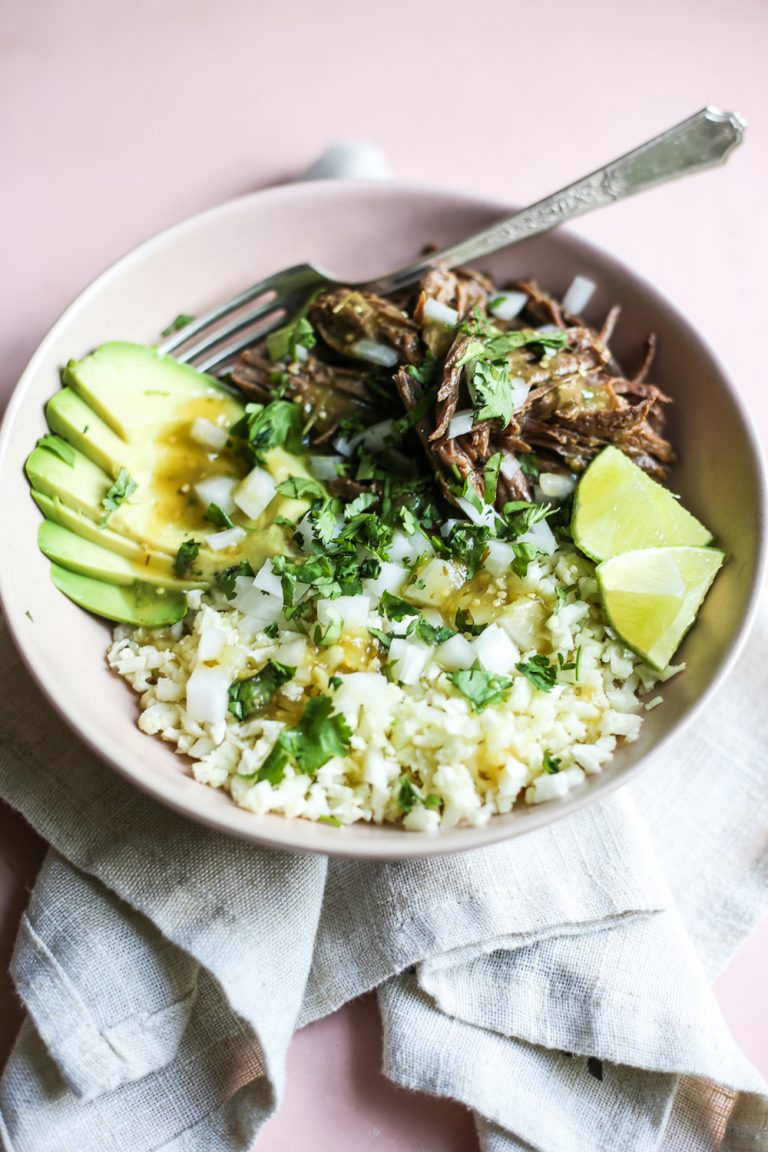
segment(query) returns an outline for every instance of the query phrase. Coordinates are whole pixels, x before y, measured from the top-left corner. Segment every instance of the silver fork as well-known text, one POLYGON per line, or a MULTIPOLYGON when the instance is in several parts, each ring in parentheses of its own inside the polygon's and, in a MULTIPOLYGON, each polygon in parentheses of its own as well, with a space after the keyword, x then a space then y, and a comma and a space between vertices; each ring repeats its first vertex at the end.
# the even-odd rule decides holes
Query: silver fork
POLYGON ((454 268, 518 241, 540 233, 582 214, 680 176, 723 163, 743 139, 746 123, 739 115, 708 106, 687 119, 585 177, 484 230, 376 280, 353 284, 338 280, 309 263, 285 269, 248 288, 177 331, 160 345, 158 349, 207 372, 224 370, 240 352, 295 316, 318 291, 342 285, 386 295, 414 283, 437 261, 454 268))

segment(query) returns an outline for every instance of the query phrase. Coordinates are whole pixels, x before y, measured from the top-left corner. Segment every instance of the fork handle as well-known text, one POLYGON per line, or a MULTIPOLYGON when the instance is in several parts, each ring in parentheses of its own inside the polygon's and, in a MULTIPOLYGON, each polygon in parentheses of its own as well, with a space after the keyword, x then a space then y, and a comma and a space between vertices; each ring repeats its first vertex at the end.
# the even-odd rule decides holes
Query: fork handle
POLYGON ((451 267, 466 263, 518 241, 548 230, 572 218, 683 175, 722 164, 743 139, 746 123, 737 113, 723 112, 713 107, 707 107, 687 119, 585 177, 482 231, 458 243, 367 285, 370 290, 383 294, 394 292, 418 280, 427 269, 439 262, 451 267))

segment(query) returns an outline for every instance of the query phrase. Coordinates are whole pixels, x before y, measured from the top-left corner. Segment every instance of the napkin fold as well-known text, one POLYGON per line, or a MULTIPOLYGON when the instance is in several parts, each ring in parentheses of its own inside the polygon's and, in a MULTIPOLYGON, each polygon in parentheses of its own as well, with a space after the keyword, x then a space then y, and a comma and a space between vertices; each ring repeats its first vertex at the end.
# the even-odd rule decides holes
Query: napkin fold
POLYGON ((708 983, 768 905, 768 814, 765 803, 766 742, 759 722, 767 685, 768 604, 743 655, 712 703, 629 787, 563 821, 516 840, 459 856, 379 864, 263 850, 187 821, 135 790, 94 757, 45 705, 0 627, 0 792, 52 845, 20 929, 11 972, 28 1014, 0 1083, 0 1139, 13 1152, 247 1152, 284 1094, 286 1052, 295 1029, 376 988, 384 1027, 383 1071, 402 1087, 453 1097, 474 1111, 481 1152, 752 1152, 768 1148, 768 1089, 729 1037, 708 983))

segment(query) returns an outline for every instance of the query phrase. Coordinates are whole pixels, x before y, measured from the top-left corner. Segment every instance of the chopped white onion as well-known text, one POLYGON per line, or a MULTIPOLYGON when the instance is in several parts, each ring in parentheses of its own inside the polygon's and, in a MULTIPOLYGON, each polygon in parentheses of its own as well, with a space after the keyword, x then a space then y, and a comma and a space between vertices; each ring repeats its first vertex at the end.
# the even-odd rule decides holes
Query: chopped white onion
POLYGON ((205 538, 207 546, 212 550, 217 552, 232 548, 238 544, 245 538, 246 534, 244 529, 238 526, 229 529, 209 535, 205 538))
POLYGON ((219 475, 209 477, 194 485, 195 494, 206 509, 212 504, 217 504, 226 515, 230 515, 235 509, 235 504, 233 498, 233 493, 238 483, 238 479, 228 476, 219 475))
POLYGON ((275 497, 276 491, 276 484, 271 475, 264 469, 257 466, 241 481, 234 494, 233 498, 236 504, 250 520, 257 520, 275 497))
POLYGON ((229 436, 228 430, 217 425, 205 418, 199 417, 193 421, 190 434, 192 439, 203 446, 218 451, 225 447, 229 436))
POLYGON ((389 622, 389 632, 393 635, 399 637, 407 636, 414 628, 419 618, 417 612, 413 615, 404 616, 397 620, 393 620, 389 622))
POLYGON ((452 671, 470 668, 476 659, 476 653, 471 643, 461 634, 457 634, 436 648, 436 660, 445 670, 452 671))
POLYGON ((483 563, 485 568, 494 576, 499 576, 508 572, 515 557, 515 552, 511 544, 504 541, 492 539, 488 543, 488 551, 483 563))
POLYGON ((364 589, 372 597, 378 600, 382 596, 384 591, 388 591, 393 594, 397 594, 400 590, 408 575, 408 570, 400 564, 384 561, 381 565, 379 576, 374 579, 368 579, 363 582, 364 589))
POLYGON ((398 353, 392 348, 379 342, 363 338, 352 344, 349 350, 351 355, 382 367, 394 367, 398 361, 398 353))
POLYGON ((448 537, 453 528, 458 524, 463 523, 458 519, 450 518, 444 521, 440 529, 440 534, 444 539, 448 537))
POLYGON ((261 592, 256 589, 251 589, 249 596, 243 598, 243 604, 241 609, 246 615, 258 628, 263 630, 276 622, 280 627, 285 623, 282 600, 261 592))
POLYGON ((478 659, 483 668, 494 674, 505 675, 511 672, 520 658, 519 650, 512 642, 507 632, 496 624, 490 624, 481 634, 473 639, 472 644, 478 659))
POLYGON ((295 535, 299 536, 301 550, 305 553, 310 552, 314 538, 314 534, 311 521, 307 513, 295 527, 295 535))
POLYGON ((553 533, 546 520, 540 520, 532 526, 530 530, 518 538, 520 543, 529 543, 536 547, 540 552, 546 555, 551 555, 557 550, 557 543, 553 533))
POLYGON ((406 685, 412 685, 418 682, 432 653, 432 648, 420 643, 403 638, 397 638, 392 641, 389 654, 395 677, 402 683, 406 685))
POLYGON ((513 405, 515 410, 519 408, 524 403, 527 398, 531 388, 531 384, 520 377, 515 377, 510 380, 511 394, 513 405))
POLYGON ((330 480, 335 478, 339 475, 338 466, 343 463, 343 458, 339 455, 313 455, 308 458, 308 467, 311 474, 315 479, 322 481, 330 480))
POLYGON ((309 356, 309 352, 307 348, 300 344, 296 344, 294 350, 294 360, 297 362, 306 362, 309 356))
POLYGON ((226 635, 221 629, 215 628, 208 628, 200 634, 197 650, 197 664, 209 661, 217 660, 221 653, 226 641, 226 635))
POLYGON ((351 456, 354 450, 351 445, 351 441, 347 437, 342 434, 338 434, 331 442, 336 451, 345 457, 351 456))
POLYGON ((561 303, 563 310, 574 315, 580 315, 586 307, 596 288, 595 282, 578 274, 572 282, 562 298, 561 303))
POLYGON ((316 603, 317 621, 323 629, 341 619, 343 631, 360 630, 366 626, 370 609, 370 597, 366 595, 353 595, 351 596, 341 596, 334 599, 318 599, 316 603))
MULTIPOLYGON (((388 550, 391 560, 396 563, 403 561, 410 563, 414 561, 420 553, 419 546, 415 541, 416 536, 422 534, 418 533, 411 536, 400 530, 394 530, 392 541, 388 550)), ((426 539, 422 535, 422 540, 426 539)))
POLYGON ((374 453, 380 452, 388 448, 393 438, 394 419, 389 419, 370 426, 359 433, 349 440, 349 446, 350 452, 354 452, 360 443, 370 451, 374 453))
POLYGON ((467 518, 474 524, 487 527, 494 527, 495 523, 496 514, 492 505, 483 504, 479 511, 470 501, 463 497, 457 497, 456 502, 467 518))
POLYGON ((491 314, 503 321, 509 321, 519 315, 528 300, 527 293, 514 291, 497 293, 489 307, 491 314))
POLYGON ((231 672, 221 664, 211 667, 201 662, 195 668, 188 679, 186 689, 186 706, 189 719, 199 723, 218 723, 226 719, 228 706, 228 691, 232 676, 231 672))
POLYGON ((253 582, 254 587, 264 592, 282 599, 283 594, 281 577, 272 570, 272 565, 270 560, 266 560, 257 574, 253 582))
POLYGON ((511 482, 514 479, 522 472, 522 468, 515 454, 505 449, 503 460, 500 467, 500 472, 503 477, 511 482))
POLYGON ((358 714, 361 708, 370 708, 380 715, 382 711, 389 713, 392 707, 392 699, 399 697, 399 690, 388 682, 382 673, 375 672, 357 672, 343 675, 341 684, 334 694, 334 710, 344 715, 353 727, 357 726, 358 714))
POLYGON ((550 335, 559 333, 563 331, 559 326, 553 323, 548 323, 538 327, 537 331, 543 334, 548 334, 550 335))
POLYGON ((457 311, 449 306, 433 298, 427 297, 424 304, 423 311, 424 318, 440 323, 448 328, 455 328, 458 322, 459 317, 457 311))
POLYGON ((303 664, 306 658, 307 640, 305 636, 296 636, 295 638, 280 645, 275 654, 274 659, 283 664, 297 668, 303 664))
POLYGON ((554 473, 542 473, 539 478, 538 483, 542 493, 547 499, 564 500, 574 491, 577 482, 573 476, 554 473))
POLYGON ((472 410, 457 411, 451 419, 448 426, 447 433, 447 438, 453 438, 467 434, 472 430, 474 419, 474 414, 472 410))

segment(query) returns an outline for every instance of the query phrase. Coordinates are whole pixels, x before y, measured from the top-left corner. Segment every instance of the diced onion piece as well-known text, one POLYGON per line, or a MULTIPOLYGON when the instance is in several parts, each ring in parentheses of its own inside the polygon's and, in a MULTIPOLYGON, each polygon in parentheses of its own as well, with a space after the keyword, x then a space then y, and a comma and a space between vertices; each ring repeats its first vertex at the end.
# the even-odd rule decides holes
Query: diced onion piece
POLYGON ((353 728, 357 727, 359 713, 361 709, 369 709, 376 714, 377 721, 386 723, 396 702, 401 694, 399 689, 388 681, 383 674, 376 672, 357 672, 341 675, 342 682, 334 694, 334 711, 343 714, 353 728))
POLYGON ((509 571, 511 565, 515 558, 515 551, 511 544, 500 540, 491 539, 488 543, 488 551, 484 561, 484 566, 493 576, 500 576, 509 571))
POLYGON ((233 498, 236 504, 250 520, 257 520, 275 497, 276 487, 275 481, 267 471, 257 466, 243 479, 235 491, 233 498))
POLYGON ((568 288, 562 298, 561 303, 563 310, 574 315, 580 315, 586 307, 596 288, 595 282, 578 274, 568 288))
POLYGON ((401 562, 412 563, 420 556, 430 554, 433 550, 430 541, 420 532, 415 532, 411 536, 400 530, 395 530, 392 541, 388 550, 391 561, 397 563, 401 562))
POLYGON ((200 634, 197 650, 197 663, 203 663, 207 661, 217 660, 221 653, 226 641, 226 635, 221 629, 215 628, 208 628, 200 634))
POLYGON ((488 527, 494 527, 496 514, 493 506, 489 505, 483 504, 479 510, 468 500, 463 497, 456 497, 456 503, 470 521, 476 525, 488 527))
POLYGON ((530 804, 536 804, 564 796, 574 787, 584 782, 585 775, 582 769, 577 766, 573 766, 554 774, 544 774, 536 778, 526 790, 526 801, 530 804))
POLYGON ((366 626, 370 609, 370 597, 366 595, 354 595, 350 596, 341 596, 334 599, 318 599, 316 603, 317 619, 319 625, 324 628, 340 619, 344 631, 350 631, 361 630, 366 626))
POLYGON ((455 328, 459 319, 457 311, 449 306, 431 297, 427 297, 424 304, 423 311, 424 318, 437 322, 448 328, 455 328))
POLYGON ((557 543, 554 535, 549 525, 546 520, 540 520, 532 526, 530 530, 519 537, 519 542, 532 544, 542 553, 546 555, 551 555, 557 550, 557 543))
POLYGON ((394 367, 398 362, 398 353, 389 346, 363 337, 352 344, 349 350, 351 355, 382 367, 394 367))
POLYGON ((226 444, 229 437, 228 430, 203 417, 198 417, 193 422, 190 434, 192 439, 203 446, 208 447, 215 451, 221 450, 226 444))
POLYGON ((307 643, 306 637, 302 636, 296 636, 295 638, 284 643, 279 646, 275 654, 274 659, 283 664, 293 667, 300 667, 304 662, 306 657, 307 643))
POLYGON ((543 334, 547 334, 551 335, 560 333, 564 330, 554 323, 547 323, 538 327, 537 331, 543 334))
POLYGON ((335 478, 339 475, 338 466, 343 463, 343 459, 341 455, 313 455, 308 458, 308 467, 311 474, 315 479, 322 481, 330 480, 335 478))
POLYGON ((188 715, 191 720, 200 723, 219 723, 226 720, 228 705, 228 691, 231 679, 231 672, 221 665, 211 667, 201 662, 195 668, 188 679, 186 687, 186 706, 188 715))
POLYGON ((573 476, 554 473, 542 473, 539 477, 538 483, 543 495, 548 498, 558 500, 565 500, 574 490, 577 482, 573 476))
POLYGON ((297 362, 306 362, 309 356, 309 352, 307 348, 300 344, 296 344, 294 350, 294 360, 297 362))
POLYGON ((445 670, 452 671, 470 668, 476 659, 476 653, 471 643, 461 634, 458 634, 437 647, 435 656, 437 661, 445 670))
POLYGON ((307 513, 295 527, 295 535, 299 536, 301 550, 305 553, 310 552, 314 538, 314 533, 311 521, 307 513))
POLYGON ((528 297, 526 293, 514 291, 497 293, 489 307, 490 314, 503 321, 509 321, 518 316, 526 304, 528 297))
POLYGON ((280 625, 284 623, 282 600, 261 592, 256 589, 252 589, 248 597, 243 597, 243 603, 240 609, 260 629, 265 629, 274 623, 280 625))
POLYGON ((338 434, 331 442, 336 451, 346 458, 352 455, 354 450, 349 439, 342 434, 338 434))
POLYGON ((262 591, 282 599, 283 594, 281 577, 273 571, 271 561, 267 559, 264 563, 253 581, 253 586, 262 591))
POLYGON ((206 510, 212 504, 217 504, 226 515, 231 515, 235 510, 235 504, 233 498, 233 493, 238 483, 237 477, 219 475, 209 477, 195 484, 194 492, 206 510))
POLYGON ((517 409, 522 406, 525 402, 531 389, 531 384, 520 377, 515 377, 510 380, 511 394, 514 408, 517 409))
POLYGON ((472 430, 474 419, 474 414, 472 410, 462 410, 455 413, 448 425, 447 434, 447 438, 453 438, 467 434, 472 430))
POLYGON ((248 610, 243 606, 247 601, 250 594, 256 592, 253 587, 253 578, 249 576, 235 576, 235 596, 230 602, 232 606, 243 612, 248 610))
POLYGON ((393 594, 398 594, 408 575, 408 570, 400 564, 384 561, 381 565, 379 576, 374 579, 368 579, 363 582, 364 589, 372 597, 378 600, 383 594, 385 590, 393 594))
POLYGON ((473 639, 472 644, 478 660, 484 669, 494 674, 505 675, 512 671, 520 658, 520 652, 513 643, 506 631, 496 624, 490 624, 481 634, 473 639))
POLYGON ((205 540, 208 547, 212 550, 218 552, 237 546, 245 537, 246 533, 244 529, 238 526, 206 536, 205 540))
POLYGON ((463 522, 455 518, 451 518, 445 521, 444 521, 440 529, 440 534, 444 539, 447 538, 454 527, 463 522))
POLYGON ((511 482, 514 479, 522 472, 522 468, 516 455, 509 451, 504 451, 503 458, 500 468, 500 472, 503 477, 511 482))
POLYGON ((418 682, 432 653, 432 649, 426 645, 403 638, 397 638, 392 641, 389 654, 393 668, 393 672, 397 680, 406 685, 412 685, 418 682))
POLYGON ((389 621, 389 631, 393 636, 403 637, 409 635, 418 620, 418 613, 416 610, 413 615, 408 615, 396 620, 389 621))
POLYGON ((370 451, 374 453, 380 452, 389 447, 393 437, 394 419, 389 419, 370 426, 359 433, 349 441, 349 447, 352 452, 361 444, 370 451))
POLYGON ((407 588, 408 599, 419 605, 439 608, 450 594, 463 584, 462 572, 449 561, 435 557, 418 569, 418 579, 407 588))

